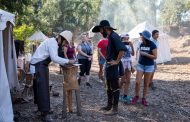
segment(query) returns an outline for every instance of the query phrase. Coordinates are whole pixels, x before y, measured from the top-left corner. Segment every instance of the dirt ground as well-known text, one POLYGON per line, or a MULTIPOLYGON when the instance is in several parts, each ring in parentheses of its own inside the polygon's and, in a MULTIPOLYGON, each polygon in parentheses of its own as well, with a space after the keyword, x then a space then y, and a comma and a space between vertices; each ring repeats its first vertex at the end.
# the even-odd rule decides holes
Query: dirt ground
MULTIPOLYGON (((149 103, 149 107, 145 107, 140 104, 134 105, 125 104, 121 102, 119 104, 119 114, 114 116, 107 116, 102 113, 99 109, 106 104, 106 96, 105 91, 104 84, 100 82, 97 75, 98 67, 97 62, 95 57, 91 74, 90 82, 94 88, 89 88, 82 82, 80 89, 81 100, 82 110, 82 116, 77 116, 76 111, 76 106, 75 100, 73 108, 74 113, 67 113, 67 118, 62 120, 62 101, 63 97, 62 90, 63 92, 62 81, 63 76, 59 74, 59 70, 58 66, 54 65, 50 65, 50 80, 53 84, 52 91, 59 92, 60 96, 54 97, 51 91, 51 107, 54 111, 52 115, 56 122, 62 122, 66 121, 71 122, 118 122, 137 121, 142 122, 146 121, 159 122, 176 122, 180 121, 189 122, 190 120, 190 50, 190 46, 183 48, 179 46, 180 40, 171 40, 170 43, 172 55, 172 61, 162 64, 158 64, 158 69, 156 73, 154 78, 154 82, 157 88, 156 90, 149 90, 147 97, 149 103)), ((32 100, 31 102, 25 103, 20 103, 14 104, 14 110, 19 115, 18 122, 40 122, 39 117, 39 113, 33 113, 37 109, 32 100)), ((135 81, 135 74, 133 74, 131 80, 129 91, 129 95, 134 96, 135 81)), ((74 93, 73 98, 74 100, 74 93)))

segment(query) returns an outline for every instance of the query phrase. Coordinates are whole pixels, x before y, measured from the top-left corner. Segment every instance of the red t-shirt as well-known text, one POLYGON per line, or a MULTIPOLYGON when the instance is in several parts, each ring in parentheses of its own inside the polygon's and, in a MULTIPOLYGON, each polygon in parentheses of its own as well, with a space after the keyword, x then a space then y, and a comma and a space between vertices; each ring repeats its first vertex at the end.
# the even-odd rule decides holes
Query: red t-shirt
POLYGON ((108 43, 108 39, 103 39, 98 42, 98 46, 97 47, 101 49, 101 53, 105 56, 106 56, 106 50, 108 43))

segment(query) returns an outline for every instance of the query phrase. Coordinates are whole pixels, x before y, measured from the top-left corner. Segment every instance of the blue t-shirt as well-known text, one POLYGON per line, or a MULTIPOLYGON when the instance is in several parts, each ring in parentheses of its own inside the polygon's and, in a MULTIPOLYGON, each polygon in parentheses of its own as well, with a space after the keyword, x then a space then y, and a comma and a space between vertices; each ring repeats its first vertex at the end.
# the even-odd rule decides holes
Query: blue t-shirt
POLYGON ((116 60, 118 56, 120 50, 121 51, 125 51, 127 50, 125 46, 122 42, 119 35, 113 31, 108 38, 108 43, 106 51, 106 59, 107 61, 116 60))
MULTIPOLYGON (((148 41, 150 42, 146 44, 146 45, 142 43, 141 43, 140 47, 140 51, 145 52, 149 54, 153 54, 152 51, 153 50, 157 48, 157 47, 152 41, 148 41)), ((146 66, 154 65, 154 59, 149 58, 146 56, 141 56, 140 54, 139 58, 139 62, 138 63, 142 65, 148 65, 146 66)))
MULTIPOLYGON (((118 34, 113 31, 109 36, 108 39, 108 43, 106 53, 106 61, 116 60, 118 56, 120 50, 121 51, 126 51, 126 49, 125 45, 121 42, 120 37, 118 34)), ((106 78, 109 79, 114 79, 119 77, 119 72, 118 68, 119 69, 118 65, 108 66, 110 65, 106 64, 106 78)))

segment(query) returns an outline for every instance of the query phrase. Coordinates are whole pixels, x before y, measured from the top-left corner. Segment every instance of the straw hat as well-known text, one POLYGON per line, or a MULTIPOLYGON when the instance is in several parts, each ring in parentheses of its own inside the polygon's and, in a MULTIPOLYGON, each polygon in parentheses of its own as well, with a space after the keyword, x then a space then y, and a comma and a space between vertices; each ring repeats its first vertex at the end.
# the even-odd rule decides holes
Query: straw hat
POLYGON ((72 41, 72 37, 73 35, 71 31, 66 30, 62 32, 59 34, 59 35, 63 37, 70 43, 72 41))

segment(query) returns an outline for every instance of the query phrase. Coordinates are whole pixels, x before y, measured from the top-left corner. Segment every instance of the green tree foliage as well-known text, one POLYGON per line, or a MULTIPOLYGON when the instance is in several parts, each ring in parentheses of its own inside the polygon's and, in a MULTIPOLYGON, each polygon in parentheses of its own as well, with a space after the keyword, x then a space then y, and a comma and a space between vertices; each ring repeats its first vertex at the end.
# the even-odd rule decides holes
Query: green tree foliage
POLYGON ((13 35, 14 33, 14 39, 19 40, 21 40, 25 42, 25 51, 28 52, 31 50, 30 47, 31 42, 28 40, 26 39, 29 37, 35 32, 34 26, 31 26, 24 24, 20 26, 16 26, 13 31, 14 31, 13 35))
POLYGON ((20 14, 24 14, 24 12, 27 6, 32 4, 32 0, 0 0, 0 8, 8 11, 14 13, 20 14))
POLYGON ((21 25, 23 26, 19 26, 15 27, 13 31, 14 31, 14 38, 18 40, 25 40, 34 33, 34 27, 33 26, 29 26, 25 24, 21 25))
POLYGON ((30 26, 34 26, 34 29, 38 30, 42 30, 43 32, 56 31, 61 31, 65 29, 69 29, 74 31, 87 30, 93 25, 93 22, 96 22, 98 18, 99 8, 100 4, 100 0, 0 0, 0 8, 8 11, 15 14, 16 16, 16 26, 22 26, 22 24, 25 24, 30 26))
POLYGON ((93 24, 93 22, 96 22, 98 18, 100 0, 46 0, 46 1, 43 5, 42 9, 39 12, 39 17, 42 23, 42 26, 46 26, 45 25, 50 29, 47 30, 57 31, 61 31, 67 29, 69 29, 73 31, 85 31, 89 29, 93 24))
POLYGON ((0 9, 2 9, 10 12, 15 14, 16 16, 16 25, 14 29, 14 38, 18 40, 24 40, 27 48, 30 42, 26 40, 28 37, 32 35, 35 31, 36 30, 40 30, 45 33, 51 32, 53 31, 58 32, 62 31, 66 29, 72 30, 74 32, 79 32, 86 31, 93 26, 93 22, 97 22, 99 12, 100 0, 0 0, 0 9))
POLYGON ((16 16, 16 24, 18 25, 22 25, 22 23, 25 23, 27 21, 29 13, 30 9, 29 10, 30 6, 32 6, 34 2, 33 0, 0 0, 0 8, 4 10, 8 11, 15 14, 16 16))
POLYGON ((161 19, 163 23, 164 24, 171 25, 175 24, 176 25, 180 25, 178 24, 182 21, 181 20, 183 13, 184 13, 188 10, 190 9, 190 4, 189 0, 165 0, 165 1, 163 0, 163 8, 161 10, 161 19))

